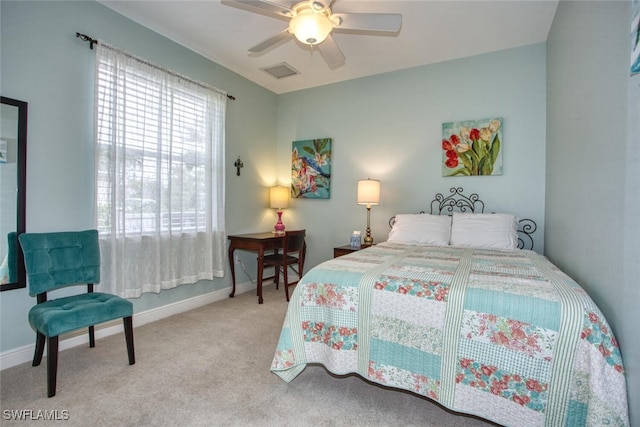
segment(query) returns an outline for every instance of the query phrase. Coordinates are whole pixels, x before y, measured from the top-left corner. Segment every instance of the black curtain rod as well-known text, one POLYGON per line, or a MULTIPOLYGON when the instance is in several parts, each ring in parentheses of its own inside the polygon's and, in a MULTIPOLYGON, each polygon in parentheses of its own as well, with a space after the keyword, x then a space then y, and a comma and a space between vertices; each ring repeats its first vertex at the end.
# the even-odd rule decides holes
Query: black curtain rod
MULTIPOLYGON (((93 45, 98 43, 98 40, 94 39, 87 35, 76 32, 76 37, 81 39, 82 41, 89 42, 90 44, 90 49, 94 50, 93 49, 93 45)), ((226 94, 227 98, 231 100, 235 100, 236 98, 230 94, 226 94)))
POLYGON ((82 41, 89 42, 90 44, 90 49, 94 50, 93 49, 93 45, 98 43, 98 40, 94 39, 87 35, 76 32, 76 37, 81 39, 82 41))

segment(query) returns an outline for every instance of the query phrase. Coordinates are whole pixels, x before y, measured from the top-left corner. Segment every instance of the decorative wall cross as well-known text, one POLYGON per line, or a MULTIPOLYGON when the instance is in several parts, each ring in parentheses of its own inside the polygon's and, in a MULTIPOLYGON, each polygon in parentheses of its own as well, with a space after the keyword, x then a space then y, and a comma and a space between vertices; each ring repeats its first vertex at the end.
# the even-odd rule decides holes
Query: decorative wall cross
POLYGON ((244 165, 240 157, 239 155, 234 165, 236 167, 237 171, 236 175, 239 176, 241 175, 240 169, 243 168, 244 165))

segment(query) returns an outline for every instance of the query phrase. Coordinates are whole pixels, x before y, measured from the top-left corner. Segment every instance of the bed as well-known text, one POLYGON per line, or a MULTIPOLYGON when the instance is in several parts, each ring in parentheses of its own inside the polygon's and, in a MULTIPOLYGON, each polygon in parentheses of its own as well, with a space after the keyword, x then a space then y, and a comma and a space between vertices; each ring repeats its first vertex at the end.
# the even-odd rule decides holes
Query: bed
POLYGON ((533 249, 536 224, 531 220, 519 221, 511 215, 484 213, 484 204, 476 194, 466 197, 462 188, 454 187, 448 197, 437 193, 429 213, 395 215, 388 241, 320 264, 303 276, 292 296, 270 371, 289 383, 310 364, 320 364, 336 375, 355 373, 372 382, 409 391, 427 397, 454 411, 474 415, 502 425, 538 426, 629 425, 624 369, 618 344, 600 310, 578 284, 533 249))

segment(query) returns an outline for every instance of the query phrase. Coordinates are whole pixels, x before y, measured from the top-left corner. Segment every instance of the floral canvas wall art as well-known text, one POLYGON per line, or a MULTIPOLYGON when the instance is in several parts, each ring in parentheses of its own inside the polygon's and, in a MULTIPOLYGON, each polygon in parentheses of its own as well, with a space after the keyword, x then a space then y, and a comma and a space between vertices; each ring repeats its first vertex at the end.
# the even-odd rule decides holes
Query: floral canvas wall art
POLYGON ((332 138, 324 138, 311 140, 297 141, 292 142, 292 164, 291 197, 296 198, 329 199, 330 195, 331 161, 332 138))
POLYGON ((442 176, 502 175, 502 138, 503 118, 490 118, 486 119, 443 123, 442 128, 443 133, 442 148, 442 176))

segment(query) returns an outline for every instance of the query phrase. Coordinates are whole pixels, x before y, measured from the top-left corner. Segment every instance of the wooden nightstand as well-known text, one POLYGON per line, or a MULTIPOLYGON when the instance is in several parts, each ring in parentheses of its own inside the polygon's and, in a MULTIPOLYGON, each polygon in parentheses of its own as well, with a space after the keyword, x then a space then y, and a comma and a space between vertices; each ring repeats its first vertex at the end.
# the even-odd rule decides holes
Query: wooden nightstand
POLYGON ((349 245, 343 245, 345 246, 335 247, 333 249, 333 257, 336 258, 365 248, 366 246, 363 245, 359 248, 354 248, 349 245))

